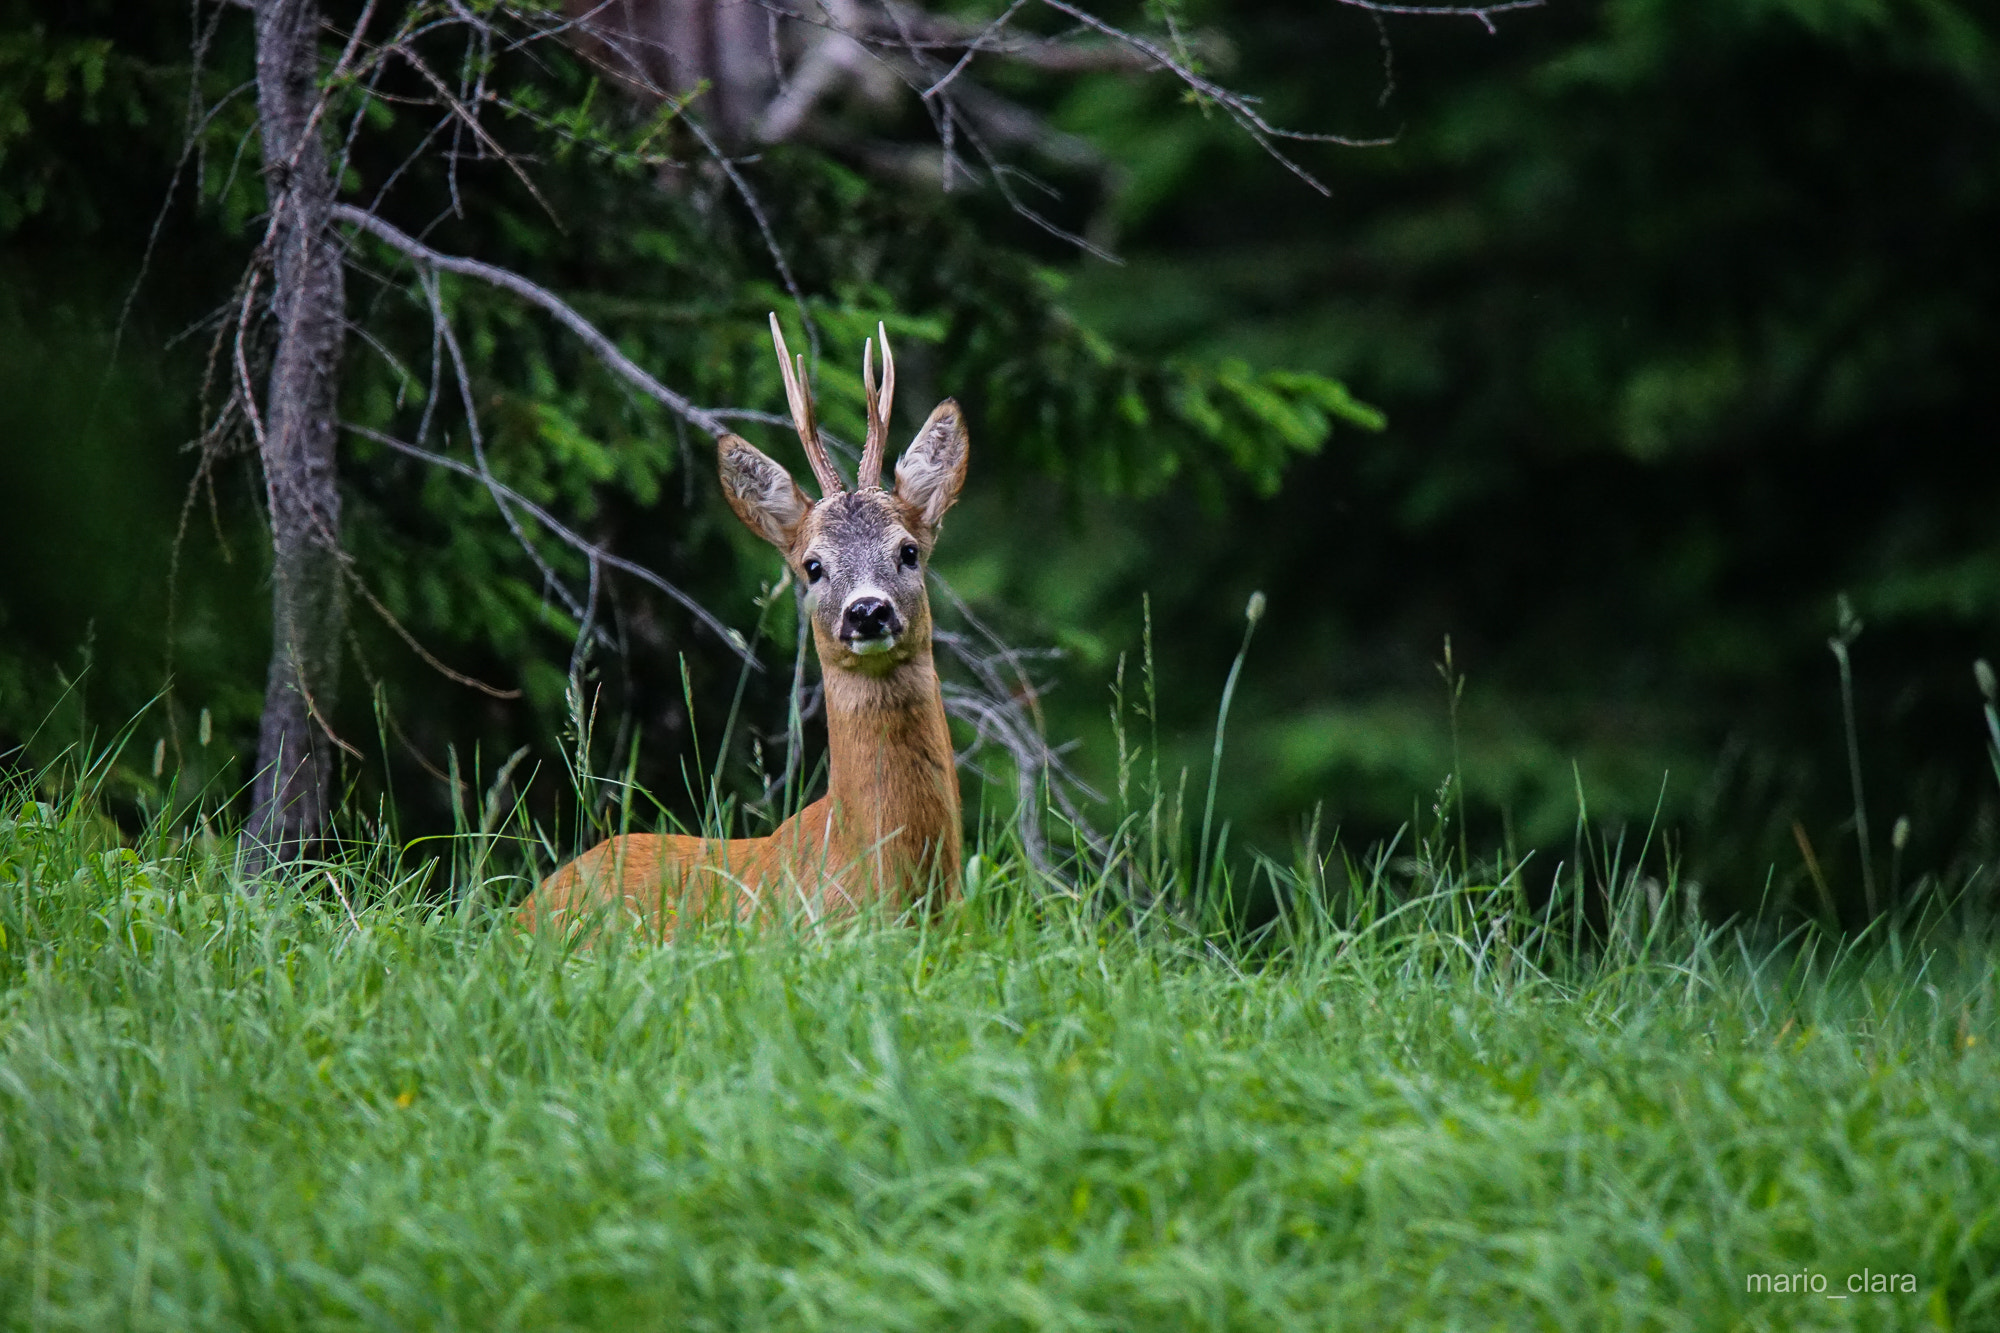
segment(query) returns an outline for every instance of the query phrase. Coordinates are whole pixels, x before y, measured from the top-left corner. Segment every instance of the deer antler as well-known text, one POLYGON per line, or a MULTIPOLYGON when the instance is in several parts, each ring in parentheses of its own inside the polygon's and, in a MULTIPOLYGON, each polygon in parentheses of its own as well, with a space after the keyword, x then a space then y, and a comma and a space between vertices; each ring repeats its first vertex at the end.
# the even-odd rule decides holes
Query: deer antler
POLYGON ((845 485, 819 437, 810 395, 805 385, 805 365, 802 355, 795 362, 786 344, 776 316, 774 311, 770 315, 770 326, 794 424, 825 498, 846 490, 845 485))
POLYGON ((874 343, 872 339, 864 347, 863 379, 867 400, 867 430, 865 447, 857 476, 857 487, 863 489, 879 486, 888 440, 889 424, 895 386, 895 369, 885 324, 878 322, 878 332, 883 358, 883 376, 879 397, 874 374, 874 343))

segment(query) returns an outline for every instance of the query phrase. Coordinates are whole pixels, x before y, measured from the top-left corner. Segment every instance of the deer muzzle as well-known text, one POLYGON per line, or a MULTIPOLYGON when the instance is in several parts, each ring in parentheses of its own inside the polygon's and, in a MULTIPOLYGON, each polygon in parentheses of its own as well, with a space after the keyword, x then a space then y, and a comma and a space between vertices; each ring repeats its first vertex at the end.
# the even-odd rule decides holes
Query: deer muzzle
POLYGON ((843 644, 854 654, 863 655, 886 652, 894 648, 905 627, 893 604, 881 596, 862 594, 852 598, 844 608, 839 636, 843 644))

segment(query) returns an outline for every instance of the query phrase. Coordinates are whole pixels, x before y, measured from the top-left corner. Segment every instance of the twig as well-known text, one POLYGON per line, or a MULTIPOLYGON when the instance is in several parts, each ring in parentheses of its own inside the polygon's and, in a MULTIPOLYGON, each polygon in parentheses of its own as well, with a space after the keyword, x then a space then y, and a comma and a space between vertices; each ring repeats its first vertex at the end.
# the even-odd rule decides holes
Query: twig
POLYGON ((718 636, 725 644, 754 670, 763 670, 752 650, 695 599, 651 570, 618 556, 576 533, 540 506, 479 469, 442 454, 415 445, 357 423, 343 422, 341 428, 408 456, 482 482, 506 497, 509 502, 532 516, 560 540, 592 560, 634 576, 675 600, 718 636))
POLYGON ((1500 3, 1468 6, 1433 6, 1384 3, 1379 0, 1336 0, 1341 4, 1373 13, 1431 17, 1470 17, 1481 23, 1489 34, 1498 33, 1492 18, 1496 14, 1542 7, 1544 0, 1504 0, 1500 3))
POLYGON ((1207 80, 1153 42, 1116 27, 1065 0, 1041 0, 1046 6, 1068 15, 1083 24, 1150 57, 1197 93, 1219 104, 1265 152, 1311 188, 1325 196, 1331 193, 1326 185, 1276 147, 1276 140, 1338 144, 1342 146, 1381 146, 1391 141, 1383 139, 1358 139, 1337 135, 1286 130, 1270 124, 1252 105, 1252 99, 1207 80))
POLYGON ((585 606, 576 600, 524 533, 491 471, 486 457, 470 383, 470 374, 454 331, 444 311, 435 272, 423 274, 423 286, 433 319, 434 336, 440 339, 449 353, 466 420, 468 437, 479 473, 512 535, 543 576, 545 588, 554 587, 574 619, 587 624, 589 618, 585 606))
POLYGON ((457 684, 477 690, 495 699, 512 700, 522 697, 522 690, 497 687, 451 668, 427 650, 375 595, 348 562, 341 562, 342 571, 372 609, 422 661, 436 672, 457 684))

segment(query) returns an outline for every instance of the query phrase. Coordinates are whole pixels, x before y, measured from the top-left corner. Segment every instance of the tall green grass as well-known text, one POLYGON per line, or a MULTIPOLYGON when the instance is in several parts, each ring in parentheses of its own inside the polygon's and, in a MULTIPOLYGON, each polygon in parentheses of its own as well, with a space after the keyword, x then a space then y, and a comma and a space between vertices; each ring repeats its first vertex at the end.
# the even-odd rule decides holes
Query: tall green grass
POLYGON ((1231 928, 1232 880, 1220 862, 1192 868, 1158 832, 1161 784, 1128 815, 1108 869, 1060 889, 1039 879, 1000 831, 977 839, 964 901, 927 920, 711 929, 661 949, 612 933, 588 953, 513 931, 499 906, 520 891, 520 857, 476 827, 443 868, 363 838, 326 865, 240 893, 224 844, 160 826, 121 840, 81 783, 0 792, 0 1326, 30 1329, 1328 1329, 2000 1328, 2000 1093, 1994 944, 1975 921, 1941 912, 1884 923, 1877 939, 1842 946, 1809 927, 1781 940, 1704 924, 1669 874, 1586 843, 1531 896, 1532 866, 1468 867, 1443 819, 1416 843, 1355 860, 1313 844, 1256 872, 1280 916, 1250 938, 1231 928), (1209 888, 1137 907, 1139 871, 1209 888), (1896 1289, 1829 1300, 1870 1272, 1896 1289))

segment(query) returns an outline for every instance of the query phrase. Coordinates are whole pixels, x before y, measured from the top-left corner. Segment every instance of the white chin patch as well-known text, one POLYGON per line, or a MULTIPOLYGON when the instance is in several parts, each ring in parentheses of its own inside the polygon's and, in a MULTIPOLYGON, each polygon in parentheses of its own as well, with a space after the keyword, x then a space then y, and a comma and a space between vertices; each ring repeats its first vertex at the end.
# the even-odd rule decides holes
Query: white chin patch
POLYGON ((889 652, 897 645, 898 637, 891 635, 878 638, 850 640, 846 645, 852 653, 858 656, 876 655, 889 652))

